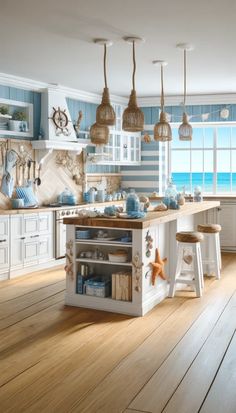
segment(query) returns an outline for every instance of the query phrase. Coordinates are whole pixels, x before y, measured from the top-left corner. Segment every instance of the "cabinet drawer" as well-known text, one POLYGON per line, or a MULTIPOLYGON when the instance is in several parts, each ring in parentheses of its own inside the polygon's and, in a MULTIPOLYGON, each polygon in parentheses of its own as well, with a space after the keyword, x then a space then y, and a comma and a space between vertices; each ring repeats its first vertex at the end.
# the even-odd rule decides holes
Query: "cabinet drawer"
POLYGON ((38 239, 37 239, 33 241, 26 241, 24 244, 24 264, 35 262, 37 263, 38 257, 38 239))
POLYGON ((14 240, 15 238, 19 238, 23 236, 23 215, 18 215, 20 216, 11 216, 11 239, 14 240))
POLYGON ((38 229, 40 233, 51 233, 52 231, 51 225, 52 221, 52 217, 51 213, 41 213, 40 212, 39 217, 38 229))
POLYGON ((1 240, 7 237, 8 239, 9 233, 9 218, 8 216, 6 217, 1 217, 0 220, 0 238, 1 240))
POLYGON ((35 215, 25 215, 24 218, 24 234, 27 235, 33 234, 37 232, 38 232, 38 214, 33 214, 35 215))
POLYGON ((6 270, 9 266, 9 249, 8 244, 4 243, 0 244, 0 272, 4 272, 1 270, 6 270))
POLYGON ((38 249, 38 256, 39 260, 44 260, 50 258, 52 258, 52 247, 51 236, 41 236, 39 240, 38 249))

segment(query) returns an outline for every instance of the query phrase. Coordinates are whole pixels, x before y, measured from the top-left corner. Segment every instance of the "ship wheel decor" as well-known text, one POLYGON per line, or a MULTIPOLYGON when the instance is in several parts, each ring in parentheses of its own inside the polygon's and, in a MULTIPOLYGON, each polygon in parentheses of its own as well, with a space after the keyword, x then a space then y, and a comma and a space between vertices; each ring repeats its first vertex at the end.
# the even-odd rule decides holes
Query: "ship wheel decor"
POLYGON ((70 134, 70 132, 68 128, 69 121, 68 116, 66 113, 66 109, 63 110, 59 107, 56 109, 54 106, 53 109, 54 112, 51 118, 56 128, 56 135, 64 134, 65 136, 69 136, 70 134))

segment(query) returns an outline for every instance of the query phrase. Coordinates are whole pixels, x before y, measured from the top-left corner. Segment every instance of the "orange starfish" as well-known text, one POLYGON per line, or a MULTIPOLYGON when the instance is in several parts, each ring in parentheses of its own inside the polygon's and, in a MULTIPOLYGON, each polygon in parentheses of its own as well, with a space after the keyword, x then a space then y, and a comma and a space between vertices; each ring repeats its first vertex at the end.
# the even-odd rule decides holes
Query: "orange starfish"
POLYGON ((155 285, 155 281, 156 277, 160 276, 163 280, 166 280, 167 278, 164 272, 164 266, 167 261, 167 258, 161 259, 158 248, 156 248, 156 251, 155 262, 150 263, 152 266, 152 285, 155 285))

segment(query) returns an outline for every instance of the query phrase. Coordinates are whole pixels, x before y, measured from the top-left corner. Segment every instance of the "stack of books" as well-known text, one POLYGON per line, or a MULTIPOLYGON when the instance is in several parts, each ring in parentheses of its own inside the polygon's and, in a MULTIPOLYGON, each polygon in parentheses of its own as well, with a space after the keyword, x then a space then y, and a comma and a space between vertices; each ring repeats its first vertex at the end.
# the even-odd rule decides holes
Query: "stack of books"
POLYGON ((126 301, 132 301, 132 272, 128 272, 120 271, 121 272, 113 273, 112 276, 112 299, 126 301))

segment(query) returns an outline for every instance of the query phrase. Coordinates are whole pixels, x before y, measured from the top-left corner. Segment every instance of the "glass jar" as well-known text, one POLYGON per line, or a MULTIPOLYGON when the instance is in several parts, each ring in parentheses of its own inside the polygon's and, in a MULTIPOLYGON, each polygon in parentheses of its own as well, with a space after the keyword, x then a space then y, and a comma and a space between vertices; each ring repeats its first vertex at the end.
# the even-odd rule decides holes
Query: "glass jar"
POLYGON ((127 214, 134 212, 139 212, 140 210, 140 203, 139 198, 135 192, 135 191, 133 188, 128 195, 126 201, 126 210, 127 214))

